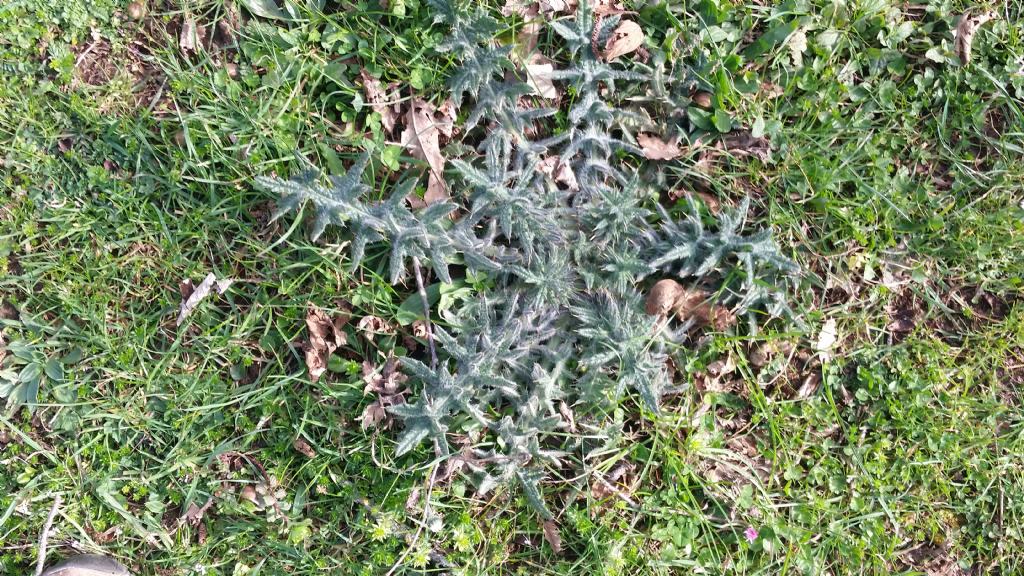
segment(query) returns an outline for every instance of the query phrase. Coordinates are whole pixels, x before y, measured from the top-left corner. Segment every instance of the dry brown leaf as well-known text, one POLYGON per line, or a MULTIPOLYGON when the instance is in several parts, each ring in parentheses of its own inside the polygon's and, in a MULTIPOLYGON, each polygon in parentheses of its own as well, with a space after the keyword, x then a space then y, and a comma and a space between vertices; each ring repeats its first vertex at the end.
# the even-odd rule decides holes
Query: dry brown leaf
POLYGON ((575 191, 579 189, 579 185, 574 172, 569 164, 562 162, 558 155, 552 155, 542 160, 537 164, 536 169, 550 178, 556 183, 564 185, 568 190, 575 191))
POLYGON ((382 422, 389 422, 389 418, 385 408, 405 402, 404 395, 409 391, 402 386, 408 380, 408 376, 398 371, 399 364, 395 356, 390 355, 380 370, 371 362, 364 361, 362 367, 363 379, 366 384, 364 388, 364 394, 373 393, 377 395, 377 399, 365 408, 361 416, 361 426, 364 430, 371 427, 377 427, 382 422))
POLYGON ((682 198, 691 198, 696 197, 708 210, 713 215, 718 215, 721 211, 721 204, 717 197, 706 192, 700 191, 690 191, 683 189, 675 189, 668 192, 669 200, 676 201, 682 198))
POLYGON ((654 136, 646 134, 640 134, 637 139, 645 157, 651 160, 671 160, 679 157, 683 152, 676 143, 666 141, 654 136))
POLYGON ((673 310, 680 321, 693 320, 695 327, 701 327, 710 323, 712 316, 712 308, 710 303, 708 302, 709 294, 703 290, 695 289, 682 288, 673 306, 673 310))
POLYGON ((554 99, 558 97, 558 92, 553 82, 554 67, 550 60, 540 55, 534 55, 524 67, 527 75, 527 83, 532 89, 534 94, 546 99, 554 99))
POLYGON ((538 5, 541 11, 545 13, 557 13, 564 12, 570 9, 571 3, 566 0, 539 0, 538 5))
POLYGON ((644 33, 639 24, 630 20, 623 20, 611 35, 605 47, 603 57, 605 61, 613 61, 619 57, 633 52, 642 46, 645 38, 644 33))
POLYGON ((440 142, 441 128, 436 117, 437 108, 430 103, 420 98, 414 98, 405 119, 405 128, 401 135, 401 142, 410 152, 416 158, 426 161, 430 169, 427 190, 423 200, 425 204, 429 204, 450 198, 443 179, 443 174, 446 162, 440 150, 440 142))
POLYGON ((666 315, 675 305, 678 298, 683 295, 685 291, 679 283, 671 279, 664 279, 657 282, 652 288, 645 302, 645 311, 648 315, 657 316, 666 315))
POLYGON ((694 194, 700 198, 711 214, 718 215, 721 210, 721 204, 717 197, 705 192, 698 191, 694 194))
POLYGON ((551 547, 555 554, 560 554, 562 549, 560 533, 557 524, 552 520, 545 520, 543 524, 543 533, 545 539, 551 547))
POLYGON ((347 315, 340 315, 334 319, 329 318, 321 309, 310 303, 306 317, 306 323, 309 336, 309 340, 305 348, 305 360, 311 380, 315 382, 326 370, 329 358, 337 348, 347 343, 347 338, 342 328, 348 320, 347 315))
POLYGON ((187 18, 183 21, 179 41, 179 46, 182 50, 191 51, 195 51, 198 44, 202 41, 205 31, 204 27, 198 27, 195 20, 191 18, 187 18))
POLYGON ((382 369, 378 372, 375 366, 370 361, 364 361, 362 366, 364 386, 364 394, 375 393, 389 396, 398 393, 401 386, 408 380, 408 376, 398 371, 398 362, 394 356, 389 356, 382 369))
POLYGON ((405 505, 405 509, 409 512, 413 512, 418 510, 418 504, 420 499, 421 489, 419 486, 415 486, 410 492, 406 500, 405 505))
POLYGON ((960 18, 954 32, 954 50, 963 65, 968 64, 971 58, 972 46, 974 37, 981 26, 997 17, 996 11, 986 11, 981 13, 975 14, 965 13, 960 18))
POLYGON ((357 324, 357 329, 365 333, 366 338, 372 342, 376 334, 394 334, 395 330, 393 326, 389 325, 384 319, 371 315, 362 318, 357 324))
POLYGON ((298 437, 293 443, 293 448, 298 452, 310 459, 316 458, 317 453, 304 438, 298 437))
MULTIPOLYGON (((760 86, 761 92, 767 99, 774 99, 784 95, 784 88, 771 82, 762 82, 760 86)), ((710 99, 708 103, 710 104, 710 99)))
POLYGON ((623 3, 613 0, 587 0, 590 4, 595 16, 599 16, 622 13, 626 10, 623 3))
POLYGON ((241 499, 256 504, 258 499, 255 488, 252 484, 246 484, 241 490, 239 495, 241 499))
POLYGON ((771 352, 768 344, 764 344, 752 348, 748 354, 748 360, 753 367, 757 368, 761 368, 767 364, 770 360, 771 352))
POLYGON ((801 385, 796 394, 796 397, 800 399, 805 399, 813 395, 817 389, 821 381, 821 376, 820 371, 816 371, 807 375, 803 380, 801 385))
POLYGON ((380 401, 375 401, 367 406, 364 410, 361 416, 361 427, 364 431, 369 428, 378 426, 380 422, 384 421, 386 417, 386 412, 384 407, 380 401))
POLYGON ((767 162, 770 157, 771 148, 768 139, 764 137, 754 137, 749 130, 739 130, 730 133, 723 138, 722 142, 727 150, 732 153, 739 156, 758 158, 762 162, 767 162))
POLYGON ((212 506, 215 500, 211 497, 205 504, 200 507, 194 503, 190 503, 185 512, 178 520, 179 525, 187 523, 192 526, 196 526, 202 521, 205 514, 212 506))
POLYGON ((573 413, 567 403, 561 400, 558 407, 560 415, 561 415, 568 427, 569 433, 575 433, 577 429, 573 413))
POLYGON ((708 322, 715 331, 720 332, 724 332, 736 324, 737 319, 733 312, 727 308, 719 305, 714 305, 711 310, 711 314, 708 322))
POLYGON ((500 10, 501 14, 506 17, 517 15, 525 18, 531 15, 531 11, 536 14, 537 3, 531 0, 507 0, 500 10))
POLYGON ((833 318, 829 318, 823 325, 815 342, 813 347, 824 362, 831 358, 833 349, 838 338, 837 321, 833 318))
POLYGON ((411 324, 412 333, 415 338, 421 339, 425 339, 428 337, 428 333, 425 321, 421 320, 416 320, 411 324))
POLYGON ((626 473, 631 471, 633 467, 629 464, 624 462, 618 465, 614 468, 606 475, 595 474, 594 480, 591 484, 591 494, 595 499, 602 500, 610 496, 614 495, 622 497, 627 497, 626 492, 616 485, 623 477, 626 473))
POLYGON ((715 378, 720 378, 729 374, 735 371, 736 365, 731 354, 728 353, 725 360, 717 360, 708 364, 706 370, 709 375, 715 378))
POLYGON ((455 128, 458 111, 453 100, 448 99, 438 108, 435 118, 439 132, 446 138, 451 138, 455 132, 455 128))
POLYGON ((706 109, 710 109, 712 105, 712 96, 709 92, 701 91, 694 94, 692 100, 694 104, 701 108, 706 109))
POLYGON ((540 39, 540 36, 544 28, 543 23, 537 20, 533 20, 524 25, 516 39, 516 44, 513 55, 519 62, 527 61, 535 52, 540 39))
POLYGON ((571 8, 575 8, 575 3, 567 0, 507 0, 501 10, 501 14, 506 17, 517 15, 524 18, 530 18, 542 12, 546 14, 565 12, 571 8))
POLYGON ((366 98, 372 109, 381 116, 382 124, 388 134, 393 133, 399 114, 395 104, 390 104, 389 99, 384 90, 380 81, 374 78, 364 69, 360 71, 366 98))
POLYGON ((208 296, 210 292, 214 290, 219 294, 223 294, 234 281, 230 279, 217 280, 215 274, 209 273, 204 279, 199 286, 193 288, 191 280, 187 279, 179 284, 179 289, 182 295, 182 300, 179 310, 179 314, 176 321, 176 325, 180 326, 184 320, 188 317, 199 303, 208 296))

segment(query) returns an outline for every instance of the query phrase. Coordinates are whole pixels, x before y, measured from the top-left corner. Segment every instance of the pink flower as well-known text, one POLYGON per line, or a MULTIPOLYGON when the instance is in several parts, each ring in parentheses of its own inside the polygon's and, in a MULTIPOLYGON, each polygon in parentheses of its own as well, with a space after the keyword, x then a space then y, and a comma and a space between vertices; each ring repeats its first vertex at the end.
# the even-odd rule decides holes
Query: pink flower
POLYGON ((753 543, 758 537, 758 532, 753 526, 749 526, 744 530, 744 535, 748 542, 753 543))

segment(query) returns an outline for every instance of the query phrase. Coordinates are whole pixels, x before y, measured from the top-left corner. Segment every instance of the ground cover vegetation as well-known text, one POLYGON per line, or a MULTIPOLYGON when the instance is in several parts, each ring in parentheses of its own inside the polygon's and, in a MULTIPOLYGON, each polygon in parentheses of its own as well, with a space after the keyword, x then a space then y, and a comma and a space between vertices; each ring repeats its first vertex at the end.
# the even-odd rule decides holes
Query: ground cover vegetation
POLYGON ((24 0, 0 7, 0 190, 0 573, 23 573, 35 564, 39 534, 56 495, 62 498, 49 540, 52 559, 83 551, 113 554, 141 574, 422 573, 487 574, 1012 574, 1021 570, 1023 308, 1018 299, 1024 267, 1024 44, 1019 3, 970 4, 956 1, 616 2, 239 1, 46 3, 24 0))

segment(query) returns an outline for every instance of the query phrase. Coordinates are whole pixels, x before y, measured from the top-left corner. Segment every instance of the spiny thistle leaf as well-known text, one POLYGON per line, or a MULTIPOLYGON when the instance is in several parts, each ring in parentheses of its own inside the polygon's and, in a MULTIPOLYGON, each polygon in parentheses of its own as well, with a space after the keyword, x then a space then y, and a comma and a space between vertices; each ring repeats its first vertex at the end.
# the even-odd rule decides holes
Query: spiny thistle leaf
MULTIPOLYGON (((476 153, 453 160, 452 200, 414 211, 406 204, 416 178, 402 179, 386 201, 369 201, 362 179, 369 160, 364 154, 344 176, 327 178, 305 164, 290 181, 259 177, 259 185, 281 196, 275 218, 308 204, 315 210, 313 239, 329 224, 343 226, 352 234, 351 257, 357 263, 370 243, 388 244, 391 282, 406 278, 411 259, 425 263, 441 281, 449 284, 461 264, 488 288, 444 311, 444 326, 433 326, 440 359, 435 368, 416 358, 401 358, 414 390, 407 403, 387 408, 404 426, 395 449, 402 456, 428 440, 440 457, 452 453, 451 438, 471 439, 458 448, 483 493, 498 483, 517 484, 532 508, 546 519, 552 517, 541 487, 547 469, 563 466, 564 448, 581 449, 591 443, 565 432, 573 429, 571 411, 587 419, 589 429, 612 428, 608 407, 632 391, 649 411, 657 411, 669 382, 668 357, 687 353, 678 343, 694 322, 647 315, 640 292, 656 273, 674 275, 719 295, 716 304, 747 317, 752 332, 765 317, 793 315, 783 296, 794 285, 798 267, 782 253, 767 231, 745 232, 750 200, 706 223, 692 201, 677 220, 660 204, 628 154, 642 156, 626 126, 637 117, 625 114, 609 99, 615 86, 649 81, 645 75, 601 61, 593 46, 603 45, 621 17, 603 17, 596 31, 590 3, 580 2, 575 19, 552 22, 551 27, 563 39, 573 60, 554 76, 576 93, 563 131, 552 130, 551 110, 527 106, 529 88, 510 73, 509 48, 496 42, 497 22, 470 2, 429 0, 450 34, 442 46, 458 64, 449 85, 457 102, 466 96, 476 101, 460 132, 476 153), (561 185, 540 166, 551 166, 551 155, 574 174, 574 185, 561 185)), ((670 76, 656 62, 652 103, 660 106, 680 102, 695 79, 670 76)))

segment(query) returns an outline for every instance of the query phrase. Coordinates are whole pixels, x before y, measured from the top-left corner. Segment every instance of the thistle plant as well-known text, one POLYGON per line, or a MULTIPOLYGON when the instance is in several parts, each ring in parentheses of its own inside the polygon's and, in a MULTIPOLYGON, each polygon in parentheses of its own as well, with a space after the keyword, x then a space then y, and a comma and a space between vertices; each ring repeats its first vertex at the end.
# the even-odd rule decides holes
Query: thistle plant
MULTIPOLYGON (((574 18, 552 24, 573 61, 556 76, 576 94, 564 133, 531 139, 555 111, 523 105, 530 88, 510 74, 509 48, 496 45, 496 21, 472 2, 433 0, 438 22, 451 30, 444 47, 460 65, 450 80, 453 97, 471 109, 461 128, 464 141, 475 145, 475 154, 452 161, 448 182, 455 198, 413 211, 405 203, 416 182, 411 176, 400 181, 385 201, 369 201, 362 177, 369 160, 362 155, 343 177, 325 177, 310 165, 289 181, 262 177, 257 182, 281 197, 276 218, 305 204, 315 209, 314 239, 328 224, 347 228, 352 234, 351 260, 358 264, 370 242, 388 245, 391 282, 404 280, 412 262, 422 262, 443 282, 452 282, 453 263, 493 279, 493 288, 449 311, 446 327, 433 329, 441 359, 436 367, 412 357, 401 358, 403 367, 419 384, 417 395, 389 410, 405 425, 395 449, 400 456, 425 443, 442 457, 453 456, 455 436, 472 438, 472 447, 458 450, 476 476, 482 492, 502 482, 517 482, 532 506, 545 518, 551 517, 539 490, 547 468, 561 466, 570 411, 600 427, 610 409, 632 390, 649 411, 658 412, 663 391, 671 384, 665 360, 680 350, 689 324, 686 318, 668 319, 645 313, 643 290, 657 279, 673 277, 685 283, 711 287, 719 305, 748 317, 750 331, 769 316, 793 316, 784 297, 798 270, 765 231, 745 234, 748 201, 707 227, 693 203, 676 220, 637 175, 638 151, 616 121, 623 115, 611 99, 617 86, 650 82, 650 77, 604 61, 593 49, 616 28, 618 16, 601 19, 598 29, 587 2, 581 2, 574 18), (578 187, 559 186, 537 166, 543 159, 556 155, 573 170, 578 187)), ((659 89, 664 93, 667 79, 658 76, 659 89)))

